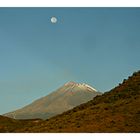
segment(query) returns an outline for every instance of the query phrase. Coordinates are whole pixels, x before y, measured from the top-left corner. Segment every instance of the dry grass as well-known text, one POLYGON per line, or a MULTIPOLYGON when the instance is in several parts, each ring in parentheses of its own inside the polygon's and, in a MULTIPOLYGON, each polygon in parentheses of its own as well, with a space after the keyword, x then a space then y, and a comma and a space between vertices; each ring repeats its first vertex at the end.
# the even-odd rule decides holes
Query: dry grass
POLYGON ((140 72, 138 72, 133 74, 128 80, 124 80, 124 82, 117 87, 106 93, 100 96, 95 97, 94 99, 71 110, 63 113, 63 114, 53 117, 50 119, 44 121, 40 120, 36 122, 32 120, 26 121, 28 122, 17 120, 19 121, 11 120, 4 120, 9 123, 3 123, 2 128, 0 122, 0 128, 1 132, 6 132, 10 130, 10 132, 140 132, 140 72), (14 123, 13 127, 10 125, 14 123))

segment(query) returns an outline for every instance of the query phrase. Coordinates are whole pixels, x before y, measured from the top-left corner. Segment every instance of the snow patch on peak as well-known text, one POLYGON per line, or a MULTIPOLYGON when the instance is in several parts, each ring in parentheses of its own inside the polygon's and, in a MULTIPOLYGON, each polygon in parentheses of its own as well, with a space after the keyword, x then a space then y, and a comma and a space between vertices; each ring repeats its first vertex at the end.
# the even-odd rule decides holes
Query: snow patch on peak
POLYGON ((83 87, 88 89, 89 90, 97 92, 97 90, 91 86, 87 84, 83 83, 78 83, 71 81, 63 85, 68 86, 68 85, 71 86, 75 87, 75 86, 79 87, 83 87))
POLYGON ((88 88, 97 92, 97 90, 89 85, 84 83, 82 85, 86 86, 88 88))

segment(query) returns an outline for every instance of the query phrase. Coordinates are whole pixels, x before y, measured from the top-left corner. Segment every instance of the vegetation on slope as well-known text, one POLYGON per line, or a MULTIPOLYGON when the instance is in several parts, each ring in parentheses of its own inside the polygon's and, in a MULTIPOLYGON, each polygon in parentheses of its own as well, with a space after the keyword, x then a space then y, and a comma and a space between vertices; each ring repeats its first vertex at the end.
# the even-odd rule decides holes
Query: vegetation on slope
POLYGON ((107 92, 100 96, 96 96, 94 99, 75 108, 60 115, 58 115, 49 119, 44 121, 42 120, 36 122, 30 121, 27 124, 17 128, 16 127, 12 129, 12 132, 140 132, 140 71, 136 72, 130 77, 117 87, 108 92, 107 92))

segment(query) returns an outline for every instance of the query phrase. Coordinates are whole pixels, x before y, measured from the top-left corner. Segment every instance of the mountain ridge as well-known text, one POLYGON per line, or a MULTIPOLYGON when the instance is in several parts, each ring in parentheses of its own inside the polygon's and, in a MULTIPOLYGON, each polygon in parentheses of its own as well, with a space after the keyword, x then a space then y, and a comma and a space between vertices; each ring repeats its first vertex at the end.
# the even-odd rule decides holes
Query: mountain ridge
POLYGON ((11 117, 9 118, 24 119, 33 119, 37 118, 46 119, 56 115, 59 114, 63 113, 63 112, 73 108, 74 107, 82 103, 86 102, 90 100, 97 95, 102 94, 87 84, 82 84, 74 82, 69 82, 67 83, 66 83, 62 86, 53 92, 48 95, 36 100, 30 104, 22 108, 15 111, 4 114, 4 116, 11 117))
POLYGON ((43 120, 16 120, 8 118, 5 119, 5 117, 0 117, 0 132, 23 132, 30 133, 37 132, 35 133, 44 132, 50 132, 57 133, 55 132, 70 133, 86 133, 96 133, 106 133, 104 132, 111 133, 115 133, 122 132, 120 133, 140 132, 140 96, 140 71, 139 71, 137 72, 136 72, 126 80, 126 79, 116 87, 105 93, 97 96, 91 100, 76 107, 59 115, 54 116, 49 119, 43 120))
POLYGON ((139 71, 137 72, 136 72, 126 80, 123 80, 123 82, 113 89, 101 95, 97 96, 92 100, 82 104, 74 108, 59 115, 53 117, 43 122, 41 122, 36 125, 32 128, 29 128, 25 131, 25 129, 21 129, 19 132, 54 132, 52 133, 61 132, 65 133, 72 132, 97 132, 95 133, 102 132, 102 133, 109 132, 107 133, 114 132, 140 132, 140 108, 139 110, 140 104, 140 71, 139 71))

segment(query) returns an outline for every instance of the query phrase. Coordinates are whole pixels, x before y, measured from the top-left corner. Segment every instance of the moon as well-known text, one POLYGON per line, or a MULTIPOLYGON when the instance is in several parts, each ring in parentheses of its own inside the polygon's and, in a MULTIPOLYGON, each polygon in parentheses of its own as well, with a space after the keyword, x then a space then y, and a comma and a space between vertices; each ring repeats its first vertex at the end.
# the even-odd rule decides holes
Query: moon
POLYGON ((53 23, 53 24, 57 22, 57 18, 55 17, 51 17, 51 23, 53 23))

